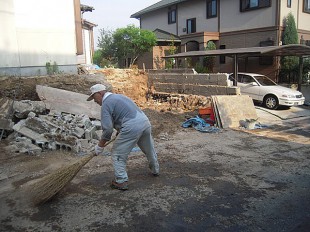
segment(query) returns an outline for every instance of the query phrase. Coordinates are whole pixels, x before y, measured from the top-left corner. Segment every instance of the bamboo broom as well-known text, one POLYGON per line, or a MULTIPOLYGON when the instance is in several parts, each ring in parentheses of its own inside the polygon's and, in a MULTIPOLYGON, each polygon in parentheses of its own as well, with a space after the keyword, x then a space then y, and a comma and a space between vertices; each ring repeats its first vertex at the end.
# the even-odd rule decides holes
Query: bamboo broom
MULTIPOLYGON (((83 166, 87 164, 96 154, 91 154, 87 156, 74 163, 60 168, 54 172, 44 177, 39 181, 33 184, 30 191, 31 193, 32 203, 35 205, 39 205, 43 204, 52 198, 58 193, 73 179, 83 166)), ((106 143, 105 146, 106 146, 116 139, 116 137, 106 143)))

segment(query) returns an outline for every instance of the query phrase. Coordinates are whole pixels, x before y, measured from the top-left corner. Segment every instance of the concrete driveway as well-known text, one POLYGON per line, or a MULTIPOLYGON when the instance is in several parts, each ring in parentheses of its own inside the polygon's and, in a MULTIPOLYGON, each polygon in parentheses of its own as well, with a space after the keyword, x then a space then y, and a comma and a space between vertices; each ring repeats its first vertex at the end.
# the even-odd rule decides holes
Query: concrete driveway
POLYGON ((297 119, 295 118, 306 117, 310 117, 310 106, 301 106, 293 107, 287 108, 289 107, 280 106, 279 109, 275 110, 270 110, 266 108, 259 106, 255 106, 258 115, 261 120, 263 120, 268 123, 269 119, 271 124, 273 122, 278 123, 282 121, 280 120, 297 119))

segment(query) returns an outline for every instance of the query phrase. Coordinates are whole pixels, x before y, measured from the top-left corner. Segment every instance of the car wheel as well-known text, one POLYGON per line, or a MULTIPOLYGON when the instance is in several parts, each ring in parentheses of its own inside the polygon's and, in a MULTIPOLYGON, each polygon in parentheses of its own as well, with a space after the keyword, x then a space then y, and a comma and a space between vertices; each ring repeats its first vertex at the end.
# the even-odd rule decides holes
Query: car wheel
POLYGON ((265 96, 263 103, 266 108, 271 109, 277 109, 279 105, 279 102, 276 96, 272 95, 269 95, 265 96))

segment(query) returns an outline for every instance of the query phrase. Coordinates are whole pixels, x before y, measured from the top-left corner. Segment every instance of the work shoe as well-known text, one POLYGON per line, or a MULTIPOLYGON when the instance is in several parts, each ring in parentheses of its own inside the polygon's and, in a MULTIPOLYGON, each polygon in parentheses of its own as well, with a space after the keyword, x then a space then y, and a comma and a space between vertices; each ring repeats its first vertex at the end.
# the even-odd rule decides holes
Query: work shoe
POLYGON ((124 190, 128 190, 128 182, 126 181, 122 183, 118 183, 114 180, 112 180, 111 184, 111 188, 126 191, 124 190))
POLYGON ((158 177, 159 176, 159 172, 152 172, 155 170, 153 169, 151 164, 149 164, 149 169, 151 170, 152 174, 154 177, 158 177))

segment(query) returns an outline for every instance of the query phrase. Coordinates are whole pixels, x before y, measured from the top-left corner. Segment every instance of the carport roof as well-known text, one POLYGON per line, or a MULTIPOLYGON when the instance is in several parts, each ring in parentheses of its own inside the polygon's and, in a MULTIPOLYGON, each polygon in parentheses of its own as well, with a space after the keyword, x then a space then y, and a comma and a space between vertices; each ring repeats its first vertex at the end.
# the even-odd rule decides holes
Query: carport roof
POLYGON ((164 58, 179 58, 192 57, 209 56, 222 55, 231 56, 238 55, 238 57, 259 56, 263 55, 276 56, 305 56, 310 55, 310 46, 303 45, 297 44, 290 45, 275 46, 259 47, 238 48, 228 49, 211 50, 203 51, 194 51, 179 53, 163 57, 164 58))

